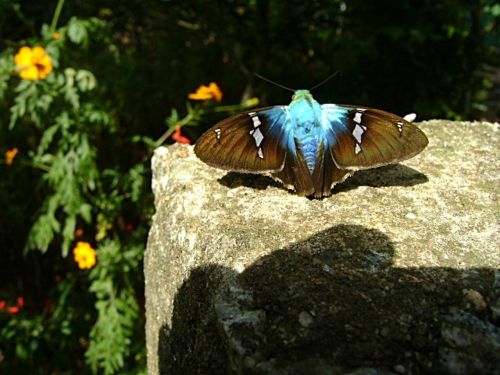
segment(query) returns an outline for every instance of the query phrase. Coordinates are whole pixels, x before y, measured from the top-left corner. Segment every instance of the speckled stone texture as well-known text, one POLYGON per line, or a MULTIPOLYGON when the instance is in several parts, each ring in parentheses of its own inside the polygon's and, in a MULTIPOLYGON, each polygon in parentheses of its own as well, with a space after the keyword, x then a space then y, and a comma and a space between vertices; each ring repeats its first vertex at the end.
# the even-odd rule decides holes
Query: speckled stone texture
POLYGON ((208 167, 195 157, 190 146, 181 145, 157 149, 152 162, 156 213, 153 219, 145 257, 148 372, 152 374, 408 374, 442 373, 447 374, 499 374, 500 362, 500 295, 499 202, 498 124, 437 121, 419 123, 431 142, 422 154, 400 164, 359 172, 342 184, 335 187, 333 196, 318 201, 295 196, 267 177, 229 172, 208 167))

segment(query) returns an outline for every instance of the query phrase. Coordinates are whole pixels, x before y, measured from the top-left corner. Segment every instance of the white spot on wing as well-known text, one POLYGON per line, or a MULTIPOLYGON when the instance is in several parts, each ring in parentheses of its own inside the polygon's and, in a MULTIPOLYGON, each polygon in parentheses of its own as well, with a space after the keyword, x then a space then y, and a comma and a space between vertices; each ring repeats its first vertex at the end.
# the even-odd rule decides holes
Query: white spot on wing
POLYGON ((250 112, 247 114, 251 117, 255 115, 257 113, 255 112, 250 112))
POLYGON ((264 138, 263 134, 262 133, 259 128, 256 128, 253 134, 254 139, 257 147, 259 147, 261 143, 264 138))
POLYGON ((402 133, 403 129, 404 123, 400 121, 398 121, 395 123, 397 127, 399 132, 402 133))
POLYGON ((360 124, 361 122, 362 113, 360 112, 356 112, 356 113, 353 120, 357 123, 360 124))
POLYGON ((362 135, 363 135, 365 130, 359 125, 357 123, 352 133, 357 142, 360 143, 362 142, 362 135))
POLYGON ((217 140, 220 140, 221 136, 221 129, 217 128, 216 130, 215 128, 215 132, 217 140))
POLYGON ((355 154, 359 154, 362 150, 359 144, 357 143, 356 142, 355 149, 355 154))
POLYGON ((263 159, 264 157, 263 153, 262 148, 259 147, 258 150, 258 154, 259 158, 263 159))
POLYGON ((415 113, 411 113, 406 115, 402 118, 405 120, 409 122, 412 122, 416 119, 417 115, 415 113))
POLYGON ((252 117, 254 127, 259 127, 257 126, 261 125, 261 123, 258 117, 256 116, 254 117, 252 117))

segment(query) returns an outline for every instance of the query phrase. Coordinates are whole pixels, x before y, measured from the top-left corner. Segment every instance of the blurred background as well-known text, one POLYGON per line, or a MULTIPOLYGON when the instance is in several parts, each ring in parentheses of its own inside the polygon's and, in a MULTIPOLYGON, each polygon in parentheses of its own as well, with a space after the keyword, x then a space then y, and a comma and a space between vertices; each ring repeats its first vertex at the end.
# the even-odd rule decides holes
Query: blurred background
POLYGON ((142 263, 150 218, 154 211, 150 182, 150 158, 155 147, 176 142, 191 143, 216 121, 250 107, 289 103, 291 93, 254 78, 256 72, 291 88, 310 88, 337 70, 340 74, 313 92, 317 101, 369 106, 400 114, 416 112, 419 120, 434 119, 499 121, 500 113, 500 3, 487 0, 409 0, 405 1, 321 0, 274 0, 96 1, 30 1, 0 0, 0 150, 3 156, 0 167, 0 373, 145 373, 144 308, 142 263))

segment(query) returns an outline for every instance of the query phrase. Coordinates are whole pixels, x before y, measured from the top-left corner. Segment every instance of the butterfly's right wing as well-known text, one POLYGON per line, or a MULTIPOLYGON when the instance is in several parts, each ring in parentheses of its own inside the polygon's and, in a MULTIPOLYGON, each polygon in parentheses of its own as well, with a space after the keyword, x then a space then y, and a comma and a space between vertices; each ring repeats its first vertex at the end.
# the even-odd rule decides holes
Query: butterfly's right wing
POLYGON ((326 138, 336 165, 342 169, 355 170, 373 168, 407 159, 421 152, 428 144, 427 136, 416 126, 404 118, 391 113, 376 109, 344 105, 324 104, 322 108, 322 117, 323 125, 326 130, 326 138))
POLYGON ((235 171, 256 173, 267 172, 276 172, 282 170, 284 166, 288 145, 291 139, 288 125, 289 119, 288 111, 286 106, 273 106, 249 111, 230 117, 216 124, 202 135, 197 142, 194 149, 196 155, 207 164, 216 167, 235 171))

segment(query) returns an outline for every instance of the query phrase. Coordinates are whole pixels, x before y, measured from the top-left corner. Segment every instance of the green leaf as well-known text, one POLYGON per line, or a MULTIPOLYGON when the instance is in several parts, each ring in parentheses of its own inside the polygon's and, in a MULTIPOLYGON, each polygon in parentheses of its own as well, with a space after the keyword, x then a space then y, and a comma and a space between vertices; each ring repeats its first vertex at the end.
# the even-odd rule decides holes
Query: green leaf
POLYGON ((28 249, 36 248, 43 252, 47 251, 48 247, 53 239, 55 232, 59 232, 60 226, 56 219, 50 215, 46 214, 38 217, 31 229, 28 237, 27 246, 28 249))
POLYGON ((77 44, 80 44, 87 41, 88 39, 88 34, 86 28, 85 28, 83 23, 82 23, 76 18, 72 18, 69 23, 68 26, 68 36, 71 41, 77 44))
POLYGON ((84 70, 79 70, 76 75, 76 80, 79 88, 82 92, 89 91, 95 88, 97 82, 94 76, 90 71, 84 70))
POLYGON ((174 108, 173 108, 170 115, 166 120, 166 124, 167 124, 169 128, 175 128, 175 127, 179 121, 179 116, 177 110, 174 108))
POLYGON ((76 226, 76 215, 71 215, 67 217, 62 233, 63 236, 62 253, 63 256, 66 257, 69 251, 69 247, 74 237, 74 233, 76 226))
POLYGON ((80 210, 79 212, 82 217, 86 223, 90 223, 92 219, 91 212, 92 214, 92 207, 90 204, 84 203, 80 205, 80 210))
POLYGON ((0 57, 0 100, 4 99, 8 86, 8 82, 10 78, 11 73, 15 71, 14 61, 10 54, 10 51, 5 51, 10 55, 7 57, 0 57))
POLYGON ((56 123, 56 125, 53 125, 46 129, 42 136, 37 152, 40 156, 47 151, 48 148, 53 140, 55 135, 59 129, 59 127, 56 123))
POLYGON ((24 343, 18 343, 16 346, 16 353, 17 357, 23 360, 26 360, 28 357, 29 356, 28 351, 24 345, 24 343))
POLYGON ((90 344, 86 354, 87 360, 95 373, 99 368, 108 374, 118 372, 125 364, 125 360, 130 354, 134 326, 139 316, 139 308, 133 286, 128 279, 127 274, 123 272, 124 266, 137 267, 137 256, 141 257, 143 249, 135 247, 122 249, 118 242, 108 241, 97 249, 99 263, 91 272, 92 285, 90 289, 96 296, 97 300, 95 305, 98 312, 98 318, 90 334, 90 344))
POLYGON ((65 80, 64 95, 66 100, 71 103, 71 104, 74 109, 78 109, 80 106, 80 99, 77 88, 75 86, 75 81, 76 71, 71 68, 67 68, 64 70, 65 80))

